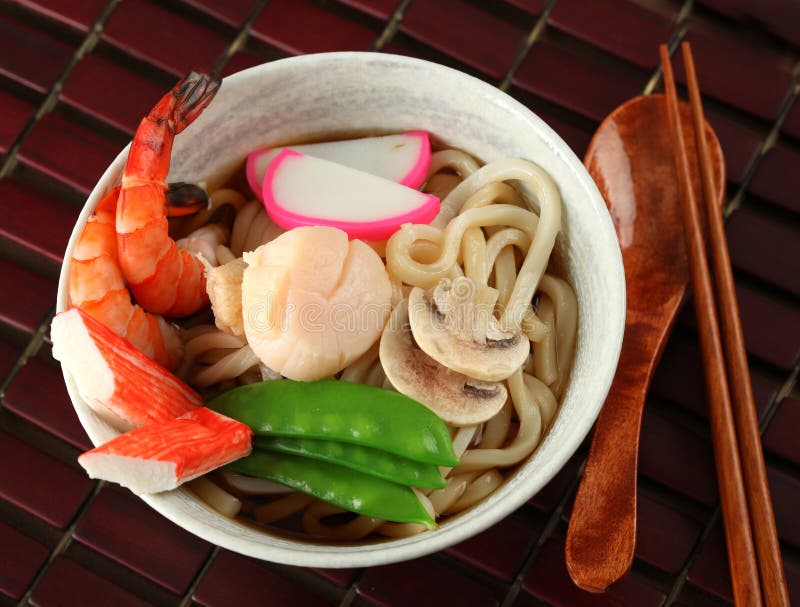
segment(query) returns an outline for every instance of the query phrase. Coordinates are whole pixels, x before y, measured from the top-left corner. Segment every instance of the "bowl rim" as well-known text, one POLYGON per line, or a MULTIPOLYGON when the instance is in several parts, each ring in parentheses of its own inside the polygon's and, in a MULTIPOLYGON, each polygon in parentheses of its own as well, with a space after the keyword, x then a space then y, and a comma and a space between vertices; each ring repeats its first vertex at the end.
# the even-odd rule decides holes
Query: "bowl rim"
MULTIPOLYGON (((318 68, 328 62, 382 62, 387 69, 394 66, 419 67, 435 78, 436 74, 460 79, 477 93, 528 121, 588 197, 587 203, 598 213, 600 245, 608 249, 611 263, 607 277, 616 288, 608 296, 616 314, 608 319, 609 327, 608 358, 598 362, 599 370, 595 379, 596 402, 586 405, 581 415, 574 419, 569 447, 558 450, 551 459, 540 463, 539 482, 522 482, 518 473, 506 480, 500 488, 475 507, 458 516, 454 522, 417 535, 400 539, 389 539, 360 544, 330 544, 307 542, 265 532, 261 534, 274 540, 271 544, 254 541, 187 514, 178 493, 185 497, 189 490, 181 488, 166 493, 139 496, 152 508, 179 526, 213 544, 245 555, 283 564, 311 567, 343 568, 379 565, 403 561, 437 552, 474 536, 508 516, 527 501, 557 474, 581 444, 594 423, 611 385, 621 350, 625 322, 626 300, 624 268, 613 224, 600 193, 585 167, 561 137, 535 113, 493 85, 454 69, 421 59, 376 52, 332 52, 290 57, 255 66, 226 77, 225 82, 233 83, 284 68, 318 68)), ((68 278, 71 253, 78 235, 101 196, 111 189, 113 176, 123 167, 130 147, 130 142, 109 165, 93 188, 75 224, 66 249, 58 283, 56 313, 64 311, 68 300, 68 278)), ((102 442, 84 418, 91 413, 80 397, 73 379, 62 364, 62 371, 70 399, 83 427, 95 445, 102 442)), ((254 532, 251 527, 218 514, 198 498, 193 496, 196 505, 246 532, 254 532)), ((523 471, 528 462, 518 468, 523 471)))

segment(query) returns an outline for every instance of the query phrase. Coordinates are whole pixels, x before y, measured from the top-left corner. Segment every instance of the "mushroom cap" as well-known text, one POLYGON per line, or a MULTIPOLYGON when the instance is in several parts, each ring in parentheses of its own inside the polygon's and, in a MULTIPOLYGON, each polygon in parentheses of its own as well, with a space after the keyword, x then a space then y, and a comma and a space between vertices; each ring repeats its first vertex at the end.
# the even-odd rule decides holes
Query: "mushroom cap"
POLYGON ((383 369, 392 386, 407 396, 425 405, 433 411, 444 421, 455 426, 468 426, 484 422, 497 414, 507 400, 508 392, 502 383, 477 380, 442 366, 423 352, 415 342, 409 326, 408 300, 403 300, 395 308, 383 332, 380 343, 379 354, 383 369))
POLYGON ((493 314, 497 291, 485 286, 477 286, 468 278, 460 277, 452 281, 443 278, 430 294, 416 286, 409 295, 409 315, 411 328, 415 341, 426 354, 446 367, 470 377, 487 381, 499 381, 507 378, 524 364, 530 351, 530 342, 522 332, 510 333, 501 331, 493 314))

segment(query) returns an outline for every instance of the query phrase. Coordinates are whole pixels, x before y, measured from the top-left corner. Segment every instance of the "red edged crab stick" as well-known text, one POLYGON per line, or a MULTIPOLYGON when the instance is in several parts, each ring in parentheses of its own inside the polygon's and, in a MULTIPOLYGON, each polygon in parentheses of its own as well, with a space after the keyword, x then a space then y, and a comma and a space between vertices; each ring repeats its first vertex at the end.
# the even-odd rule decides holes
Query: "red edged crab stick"
POLYGON ((114 427, 123 431, 149 424, 168 421, 200 407, 203 403, 201 396, 171 373, 135 348, 129 341, 117 335, 107 327, 78 308, 72 308, 59 314, 53 319, 51 330, 54 356, 74 378, 80 395, 97 414, 114 427))
POLYGON ((252 449, 252 431, 244 424, 202 407, 175 419, 135 429, 121 435, 104 444, 81 455, 77 460, 91 477, 117 483, 127 487, 137 494, 155 493, 173 489, 183 483, 242 457, 249 455, 252 449))

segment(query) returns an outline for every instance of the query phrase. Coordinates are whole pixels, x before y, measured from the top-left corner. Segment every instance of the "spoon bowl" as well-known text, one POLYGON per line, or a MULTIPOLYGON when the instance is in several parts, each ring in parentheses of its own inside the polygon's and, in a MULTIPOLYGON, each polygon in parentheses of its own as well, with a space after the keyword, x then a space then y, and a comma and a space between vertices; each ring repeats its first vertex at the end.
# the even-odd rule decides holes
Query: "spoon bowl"
MULTIPOLYGON (((625 334, 617 370, 612 386, 596 423, 591 450, 572 513, 566 543, 567 568, 575 584, 588 591, 602 592, 631 568, 635 548, 637 459, 642 413, 650 381, 674 322, 690 278, 680 211, 680 190, 673 157, 665 96, 651 95, 632 99, 615 110, 603 121, 592 139, 584 162, 605 200, 614 222, 621 249, 626 278, 627 310, 625 334)), ((704 129, 714 168, 715 200, 721 210, 724 202, 725 168, 721 145, 708 122, 704 129)), ((692 169, 692 185, 698 200, 703 196, 689 104, 680 104, 681 120, 692 169)))

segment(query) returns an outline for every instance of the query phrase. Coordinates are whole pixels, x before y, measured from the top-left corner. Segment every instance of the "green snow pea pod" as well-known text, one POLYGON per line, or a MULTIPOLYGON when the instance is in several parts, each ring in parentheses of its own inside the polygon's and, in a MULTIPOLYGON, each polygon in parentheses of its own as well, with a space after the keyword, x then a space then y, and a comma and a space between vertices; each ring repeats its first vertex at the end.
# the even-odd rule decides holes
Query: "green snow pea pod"
POLYGON ((428 408, 408 397, 396 392, 366 385, 334 380, 301 382, 283 379, 257 383, 236 387, 212 399, 207 405, 211 409, 248 425, 256 434, 272 436, 287 436, 333 440, 357 444, 378 449, 420 462, 450 467, 458 465, 459 461, 453 451, 451 438, 444 422, 428 408))
POLYGON ((400 484, 415 487, 436 489, 445 487, 446 483, 436 465, 418 462, 377 449, 360 445, 329 440, 291 437, 277 437, 257 436, 254 445, 259 449, 282 453, 289 453, 336 464, 400 484))
POLYGON ((288 486, 294 489, 314 496, 352 512, 396 522, 421 523, 432 529, 435 523, 411 488, 330 463, 295 455, 271 452, 257 449, 251 455, 228 464, 227 468, 239 473, 268 479, 288 486))

